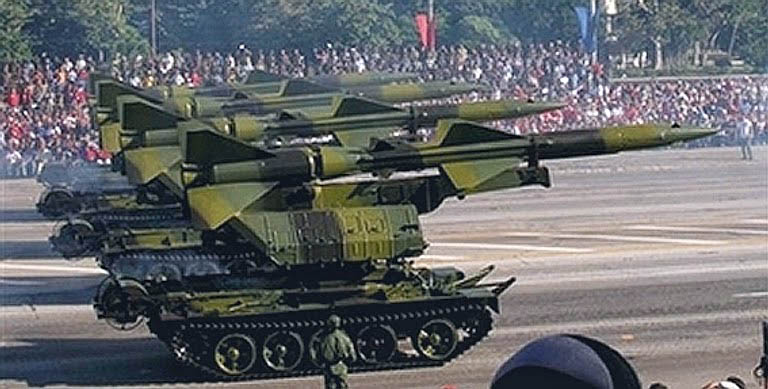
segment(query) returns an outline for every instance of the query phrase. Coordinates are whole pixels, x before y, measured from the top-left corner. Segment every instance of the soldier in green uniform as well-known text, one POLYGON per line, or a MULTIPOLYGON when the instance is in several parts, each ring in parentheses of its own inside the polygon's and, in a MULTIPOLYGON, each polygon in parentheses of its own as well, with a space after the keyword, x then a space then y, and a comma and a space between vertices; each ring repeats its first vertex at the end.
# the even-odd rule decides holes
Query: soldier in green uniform
POLYGON ((346 363, 350 363, 356 361, 356 354, 353 343, 349 337, 341 328, 341 318, 334 314, 329 317, 327 323, 327 332, 323 338, 320 347, 320 357, 324 368, 325 386, 326 389, 347 389, 348 369, 346 363))

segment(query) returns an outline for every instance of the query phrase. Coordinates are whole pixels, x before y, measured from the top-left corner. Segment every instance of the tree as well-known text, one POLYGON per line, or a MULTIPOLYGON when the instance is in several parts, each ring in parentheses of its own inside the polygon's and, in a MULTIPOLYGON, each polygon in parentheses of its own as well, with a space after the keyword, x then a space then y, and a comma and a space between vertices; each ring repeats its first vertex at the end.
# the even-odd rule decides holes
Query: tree
POLYGON ((30 38, 23 28, 31 17, 31 12, 26 2, 18 0, 0 0, 0 60, 7 61, 26 59, 32 55, 30 38))
POLYGON ((619 16, 616 23, 617 33, 622 41, 628 43, 634 40, 640 45, 635 44, 633 48, 638 49, 648 44, 652 45, 655 59, 655 69, 660 70, 664 68, 667 57, 679 60, 695 41, 703 38, 706 34, 706 29, 696 17, 694 8, 690 1, 682 0, 651 0, 634 3, 628 6, 619 16))
POLYGON ((68 56, 78 53, 87 53, 94 54, 99 51, 118 51, 127 52, 146 49, 147 45, 145 40, 141 38, 135 28, 127 23, 126 0, 74 0, 66 1, 28 0, 31 7, 35 12, 24 27, 24 31, 35 38, 35 47, 37 52, 47 52, 55 55, 68 56))

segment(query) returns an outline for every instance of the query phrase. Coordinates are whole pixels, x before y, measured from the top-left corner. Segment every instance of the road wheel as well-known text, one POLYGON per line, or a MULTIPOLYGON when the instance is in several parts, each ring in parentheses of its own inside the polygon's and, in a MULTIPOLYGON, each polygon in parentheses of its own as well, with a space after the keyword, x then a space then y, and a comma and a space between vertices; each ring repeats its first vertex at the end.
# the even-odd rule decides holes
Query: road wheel
POLYGON ((441 361, 449 359, 455 350, 458 343, 458 334, 455 327, 452 322, 444 319, 436 319, 427 322, 422 326, 412 338, 413 345, 419 354, 428 359, 436 361, 441 361))
POLYGON ((385 362, 392 358, 397 348, 397 341, 396 336, 391 327, 384 325, 372 325, 364 328, 356 335, 356 345, 358 354, 363 361, 370 364, 376 364, 381 362, 385 362))
POLYGON ((292 331, 281 331, 271 334, 266 338, 262 352, 263 359, 266 366, 275 371, 281 372, 290 371, 297 367, 301 363, 304 352, 304 344, 300 335, 292 331))
POLYGON ((214 353, 214 360, 216 367, 226 374, 232 376, 237 376, 242 375, 252 368, 255 362, 257 353, 255 342, 252 338, 247 335, 236 333, 223 336, 216 345, 214 353))

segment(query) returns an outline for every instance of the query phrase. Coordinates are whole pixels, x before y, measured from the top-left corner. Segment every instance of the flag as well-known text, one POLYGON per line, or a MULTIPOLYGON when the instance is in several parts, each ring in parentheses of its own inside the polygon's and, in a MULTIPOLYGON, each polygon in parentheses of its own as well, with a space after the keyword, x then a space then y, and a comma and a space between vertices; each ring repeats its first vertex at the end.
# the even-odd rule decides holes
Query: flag
POLYGON ((436 45, 436 19, 431 24, 427 15, 428 14, 420 13, 415 16, 415 21, 421 44, 423 48, 435 49, 436 45))
POLYGON ((421 44, 425 48, 429 46, 431 42, 430 35, 430 28, 427 14, 420 13, 415 16, 415 21, 421 44))
POLYGON ((591 53, 597 51, 598 41, 597 43, 598 35, 598 23, 599 21, 598 17, 599 13, 592 14, 588 7, 579 6, 574 8, 574 10, 578 19, 581 36, 581 41, 583 46, 587 52, 591 53))

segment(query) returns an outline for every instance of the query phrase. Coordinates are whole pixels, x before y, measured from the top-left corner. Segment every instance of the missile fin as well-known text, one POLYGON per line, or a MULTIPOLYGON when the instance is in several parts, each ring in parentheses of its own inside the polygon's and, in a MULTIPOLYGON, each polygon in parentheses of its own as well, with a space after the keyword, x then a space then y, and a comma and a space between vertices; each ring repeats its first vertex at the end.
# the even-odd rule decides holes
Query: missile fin
POLYGON ((181 150, 176 146, 165 146, 161 147, 146 147, 129 150, 125 150, 126 172, 130 183, 134 185, 145 185, 157 179, 161 180, 165 186, 171 190, 176 194, 183 197, 184 186, 181 181, 181 165, 182 159, 181 150))
POLYGON ((463 194, 469 194, 501 189, 517 187, 523 184, 517 173, 517 169, 522 160, 515 158, 499 158, 477 161, 456 162, 443 164, 440 168, 442 173, 448 176, 458 193, 463 194))
POLYGON ((278 184, 273 182, 249 182, 243 183, 229 184, 191 188, 187 190, 187 197, 190 208, 192 220, 195 225, 204 229, 217 229, 231 219, 239 216, 245 209, 271 191, 278 184))
POLYGON ((114 80, 109 79, 95 82, 95 93, 97 97, 97 107, 108 108, 112 110, 112 112, 116 112, 117 108, 117 97, 123 95, 130 95, 139 97, 155 103, 162 103, 163 100, 146 92, 132 87, 114 80))
POLYGON ((127 95, 117 97, 118 118, 121 124, 122 130, 143 131, 166 128, 175 127, 181 119, 181 117, 167 110, 161 106, 135 96, 127 95))
POLYGON ((399 112, 402 110, 393 106, 356 96, 345 96, 335 99, 333 111, 333 117, 340 117, 367 114, 372 114, 394 112, 399 112))
POLYGON ((280 76, 263 71, 259 70, 254 70, 249 73, 247 78, 244 84, 254 84, 270 82, 279 82, 285 79, 280 76))
POLYGON ((282 110, 276 115, 277 120, 306 120, 310 118, 301 110, 297 109, 285 109, 287 110, 282 110))
POLYGON ((96 86, 97 82, 102 81, 109 81, 118 82, 118 81, 106 73, 97 71, 90 74, 88 78, 87 91, 90 94, 94 96, 96 95, 96 86))
POLYGON ((524 139, 516 135, 510 134, 469 121, 455 120, 441 120, 438 124, 436 131, 434 142, 442 147, 447 146, 454 146, 473 143, 498 141, 514 139, 524 139))
MULTIPOLYGON (((345 147, 368 147, 374 144, 374 148, 382 143, 388 143, 383 141, 379 141, 380 139, 389 137, 394 130, 390 127, 381 127, 383 128, 358 129, 343 131, 337 131, 333 133, 339 144, 345 147)), ((379 150, 371 150, 374 151, 381 151, 379 150)))
POLYGON ((186 136, 182 137, 185 141, 181 143, 185 162, 200 165, 209 165, 223 163, 236 162, 245 160, 270 158, 274 155, 260 148, 230 136, 208 129, 194 129, 186 132, 186 136))
POLYGON ((285 81, 279 94, 284 97, 291 96, 314 94, 334 93, 340 91, 337 89, 331 88, 312 82, 304 80, 293 79, 285 81))

